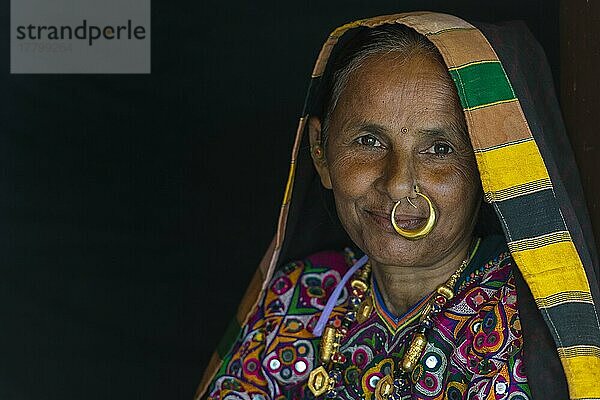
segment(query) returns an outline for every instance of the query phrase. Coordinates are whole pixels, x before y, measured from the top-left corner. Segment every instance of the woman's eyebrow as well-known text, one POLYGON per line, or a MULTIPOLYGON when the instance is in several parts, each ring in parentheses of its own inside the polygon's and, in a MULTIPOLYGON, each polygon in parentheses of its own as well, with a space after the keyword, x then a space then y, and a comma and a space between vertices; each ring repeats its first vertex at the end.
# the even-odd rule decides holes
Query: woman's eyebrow
POLYGON ((444 138, 452 140, 458 140, 456 141, 465 140, 463 136, 460 131, 456 129, 457 128, 450 125, 445 127, 427 128, 419 130, 419 133, 429 137, 436 138, 444 138))
POLYGON ((379 134, 385 134, 389 131, 384 126, 377 124, 365 122, 360 122, 353 127, 354 129, 355 127, 356 131, 365 131, 370 133, 379 134))
POLYGON ((454 136, 451 132, 452 130, 449 128, 424 128, 426 129, 421 129, 420 128, 419 133, 429 137, 437 138, 441 137, 448 138, 454 136))
POLYGON ((447 129, 439 128, 423 128, 425 129, 420 129, 419 132, 425 134, 433 136, 445 135, 447 133, 445 133, 447 129))

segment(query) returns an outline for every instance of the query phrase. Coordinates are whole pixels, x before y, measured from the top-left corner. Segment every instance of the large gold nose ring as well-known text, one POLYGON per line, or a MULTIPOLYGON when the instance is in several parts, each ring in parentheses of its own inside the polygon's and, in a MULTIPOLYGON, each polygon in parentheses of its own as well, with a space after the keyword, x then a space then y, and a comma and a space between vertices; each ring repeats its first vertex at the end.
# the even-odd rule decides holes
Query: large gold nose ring
POLYGON ((426 236, 430 233, 434 226, 436 221, 436 214, 431 201, 427 196, 417 191, 416 194, 422 197, 426 200, 429 208, 429 215, 426 224, 420 228, 413 230, 407 230, 403 229, 397 225, 395 218, 395 214, 400 201, 396 202, 392 210, 391 215, 391 222, 396 232, 400 235, 409 240, 417 240, 422 238, 426 236))

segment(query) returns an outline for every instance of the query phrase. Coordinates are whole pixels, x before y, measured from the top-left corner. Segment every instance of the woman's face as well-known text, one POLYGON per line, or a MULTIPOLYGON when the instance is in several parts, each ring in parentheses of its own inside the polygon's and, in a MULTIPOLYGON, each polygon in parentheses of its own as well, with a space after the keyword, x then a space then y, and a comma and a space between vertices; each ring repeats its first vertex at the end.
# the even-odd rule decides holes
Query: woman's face
POLYGON ((479 205, 480 185, 472 149, 464 131, 464 119, 456 91, 445 68, 430 55, 415 55, 407 59, 396 53, 369 56, 361 66, 351 74, 330 119, 324 160, 317 167, 325 187, 332 188, 339 217, 343 225, 355 243, 375 261, 390 265, 431 266, 442 261, 470 240, 479 205), (429 197, 436 211, 438 219, 434 228, 428 236, 416 241, 409 241, 396 233, 390 221, 391 210, 396 202, 402 200, 396 212, 396 221, 403 229, 414 229, 423 225, 430 212, 424 198, 416 197, 413 188, 416 183, 421 193, 429 197), (409 195, 416 209, 405 199, 409 195))

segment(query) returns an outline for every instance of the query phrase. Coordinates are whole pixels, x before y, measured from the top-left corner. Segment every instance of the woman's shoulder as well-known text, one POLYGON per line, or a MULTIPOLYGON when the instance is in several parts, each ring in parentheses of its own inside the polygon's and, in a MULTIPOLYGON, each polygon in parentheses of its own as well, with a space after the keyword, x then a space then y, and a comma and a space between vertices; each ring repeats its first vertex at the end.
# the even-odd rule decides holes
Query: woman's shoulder
MULTIPOLYGON (((344 251, 322 251, 285 263, 277 269, 265 290, 263 299, 249 319, 242 328, 240 335, 226 359, 219 376, 215 380, 211 390, 212 398, 226 398, 228 393, 245 393, 247 398, 257 395, 263 398, 274 398, 283 391, 290 394, 291 398, 301 398, 303 391, 302 382, 306 381, 316 359, 317 349, 313 332, 314 326, 330 295, 352 262, 354 257, 352 250, 344 251)), ((347 297, 347 290, 343 290, 342 297, 347 297)), ((339 309, 333 312, 341 313, 339 309)))

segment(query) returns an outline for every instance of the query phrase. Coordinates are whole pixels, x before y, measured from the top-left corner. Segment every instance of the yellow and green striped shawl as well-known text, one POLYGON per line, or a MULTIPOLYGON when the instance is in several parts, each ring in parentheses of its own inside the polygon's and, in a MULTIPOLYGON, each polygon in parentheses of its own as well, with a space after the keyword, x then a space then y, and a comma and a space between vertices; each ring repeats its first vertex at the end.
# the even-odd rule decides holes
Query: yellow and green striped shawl
MULTIPOLYGON (((475 152, 486 201, 492 204, 501 222, 512 255, 530 289, 555 342, 566 375, 571 399, 585 399, 600 398, 600 325, 586 274, 558 204, 548 171, 512 86, 496 53, 482 33, 472 25, 454 16, 427 12, 416 12, 370 18, 347 24, 333 31, 322 48, 313 70, 312 79, 317 81, 323 73, 329 57, 339 38, 350 29, 358 27, 374 27, 383 24, 404 24, 424 35, 438 48, 456 85, 465 115, 473 148, 475 152)), ((297 155, 308 115, 306 112, 299 123, 292 155, 291 167, 280 214, 277 233, 253 279, 224 345, 213 356, 197 393, 198 399, 203 394, 236 336, 260 297, 275 268, 283 242, 290 202, 293 192, 297 155)))

